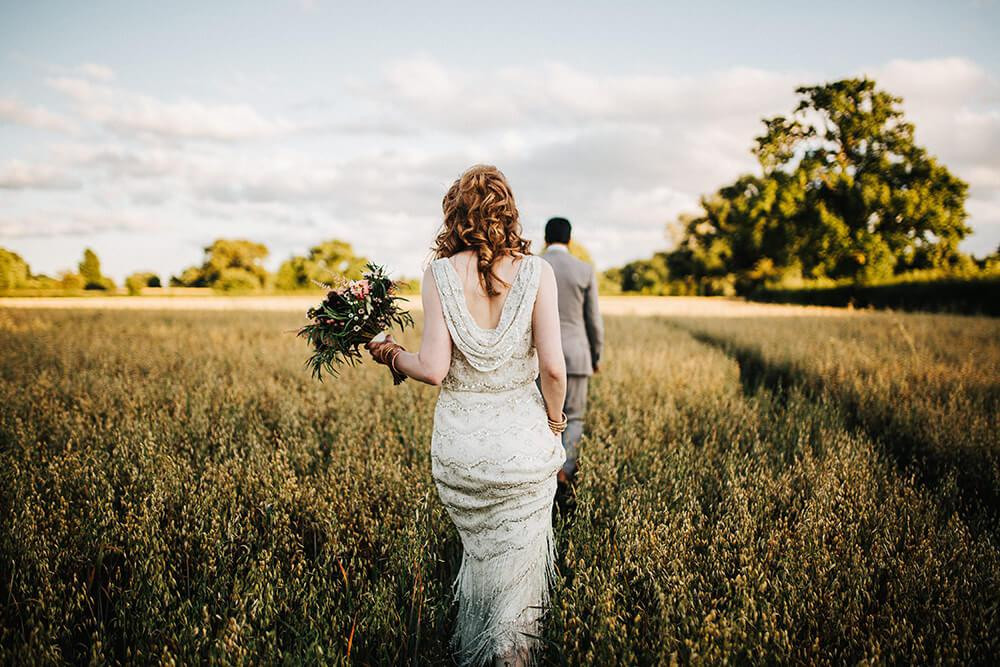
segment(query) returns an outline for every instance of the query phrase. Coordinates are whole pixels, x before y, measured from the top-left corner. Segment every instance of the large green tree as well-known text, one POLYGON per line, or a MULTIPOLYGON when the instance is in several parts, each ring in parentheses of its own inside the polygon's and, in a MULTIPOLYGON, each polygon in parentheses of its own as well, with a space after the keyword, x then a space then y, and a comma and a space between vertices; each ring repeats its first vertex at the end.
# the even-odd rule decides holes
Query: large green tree
POLYGON ((336 278, 357 279, 361 277, 368 259, 355 254, 351 244, 338 240, 329 240, 312 247, 306 256, 293 256, 281 264, 276 275, 275 285, 278 289, 287 290, 309 289, 315 287, 315 282, 327 283, 336 278))
POLYGON ((688 221, 672 264, 698 275, 734 274, 744 287, 794 271, 807 278, 878 280, 907 270, 929 268, 965 268, 972 260, 958 250, 958 243, 971 231, 966 224, 965 200, 968 186, 914 142, 914 126, 906 121, 900 108, 901 99, 877 88, 873 80, 862 78, 797 88, 800 101, 791 115, 765 119, 765 132, 757 138, 754 151, 761 168, 761 175, 747 174, 702 200, 703 214, 688 221))

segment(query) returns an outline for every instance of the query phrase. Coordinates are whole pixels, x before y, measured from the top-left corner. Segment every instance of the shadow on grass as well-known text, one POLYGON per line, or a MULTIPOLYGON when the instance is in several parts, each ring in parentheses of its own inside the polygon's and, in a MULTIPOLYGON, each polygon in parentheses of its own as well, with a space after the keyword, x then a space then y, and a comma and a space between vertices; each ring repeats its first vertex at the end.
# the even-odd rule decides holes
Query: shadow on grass
POLYGON ((862 432, 884 452, 902 474, 912 473, 917 481, 933 492, 937 492, 946 505, 943 509, 957 511, 974 534, 986 532, 1000 538, 1000 483, 996 453, 984 448, 943 448, 922 437, 915 425, 894 417, 892 406, 884 403, 864 401, 854 393, 826 382, 817 374, 813 374, 792 363, 768 361, 758 352, 703 332, 687 331, 697 340, 722 350, 738 363, 742 390, 749 398, 763 389, 771 392, 778 400, 782 400, 790 389, 795 388, 812 401, 829 403, 839 408, 848 428, 862 432), (950 488, 952 479, 956 488, 950 488))

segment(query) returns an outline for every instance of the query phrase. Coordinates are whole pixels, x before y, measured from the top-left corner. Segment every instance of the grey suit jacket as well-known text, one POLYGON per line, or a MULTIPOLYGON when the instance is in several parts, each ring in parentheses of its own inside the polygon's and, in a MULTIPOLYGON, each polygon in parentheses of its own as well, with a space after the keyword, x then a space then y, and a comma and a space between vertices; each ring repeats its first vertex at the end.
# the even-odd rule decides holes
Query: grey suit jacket
POLYGON ((557 285, 562 345, 568 375, 592 375, 594 366, 600 361, 603 346, 603 322, 599 311, 596 273, 590 265, 564 251, 550 248, 540 255, 552 265, 557 285))

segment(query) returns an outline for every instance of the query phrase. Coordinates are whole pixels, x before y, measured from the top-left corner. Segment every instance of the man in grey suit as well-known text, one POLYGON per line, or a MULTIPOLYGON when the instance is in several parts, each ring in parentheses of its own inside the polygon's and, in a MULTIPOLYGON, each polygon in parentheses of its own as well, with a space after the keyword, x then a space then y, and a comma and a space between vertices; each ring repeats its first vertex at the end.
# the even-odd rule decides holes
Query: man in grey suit
POLYGON ((583 434, 584 413, 586 408, 589 377, 598 371, 603 345, 603 324, 598 305, 598 288, 596 274, 591 265, 571 255, 568 248, 572 225, 564 218, 551 218, 545 228, 546 251, 541 256, 552 265, 557 284, 562 346, 566 364, 567 388, 564 409, 569 423, 562 436, 567 456, 563 469, 559 473, 559 481, 564 484, 571 482, 576 472, 578 453, 577 448, 583 434))

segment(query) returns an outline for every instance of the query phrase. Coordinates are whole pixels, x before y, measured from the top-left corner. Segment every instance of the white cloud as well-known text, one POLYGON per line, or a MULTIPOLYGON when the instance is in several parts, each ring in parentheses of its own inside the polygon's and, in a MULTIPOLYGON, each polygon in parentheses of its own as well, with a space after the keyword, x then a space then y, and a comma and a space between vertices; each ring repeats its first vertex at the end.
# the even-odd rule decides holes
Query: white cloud
POLYGON ((451 68, 423 54, 387 65, 379 82, 354 82, 353 91, 379 101, 385 110, 396 110, 419 121, 418 125, 452 133, 475 134, 500 129, 520 129, 539 126, 548 127, 584 126, 599 123, 646 123, 658 126, 688 118, 702 120, 750 117, 784 107, 792 101, 794 85, 801 79, 797 73, 776 73, 758 69, 738 67, 700 77, 665 75, 598 75, 556 62, 534 67, 506 67, 487 71, 451 68))
POLYGON ((984 91, 984 87, 989 86, 991 77, 981 66, 966 58, 951 58, 916 60, 894 59, 884 65, 868 68, 868 70, 879 85, 893 93, 904 97, 904 101, 967 100, 976 97, 984 91))
POLYGON ((301 202, 314 199, 330 199, 338 180, 338 171, 334 166, 306 167, 302 164, 272 164, 233 165, 230 169, 220 165, 196 175, 193 185, 199 197, 223 202, 301 202))
POLYGON ((85 63, 78 66, 77 70, 82 74, 96 80, 106 82, 112 81, 115 77, 114 71, 111 68, 104 65, 93 63, 85 63))
POLYGON ((38 238, 72 236, 87 236, 110 231, 125 231, 150 230, 153 226, 150 222, 131 215, 114 212, 86 212, 48 209, 29 215, 5 215, 0 218, 0 238, 38 238))
POLYGON ((26 105, 13 98, 0 98, 0 120, 20 125, 59 132, 70 133, 76 130, 75 124, 63 116, 42 107, 26 105))
POLYGON ((80 187, 80 182, 60 169, 52 166, 29 164, 21 161, 13 160, 0 165, 0 189, 13 190, 28 190, 32 189, 49 190, 73 189, 80 187))
POLYGON ((972 188, 976 190, 1000 192, 1000 167, 980 166, 974 166, 964 171, 963 176, 972 188))
POLYGON ((68 77, 54 77, 47 80, 49 86, 73 100, 79 112, 86 118, 125 136, 149 136, 173 139, 198 139, 229 141, 273 137, 293 131, 294 126, 285 120, 266 118, 248 104, 209 104, 187 99, 171 102, 117 88, 87 79, 68 77))

